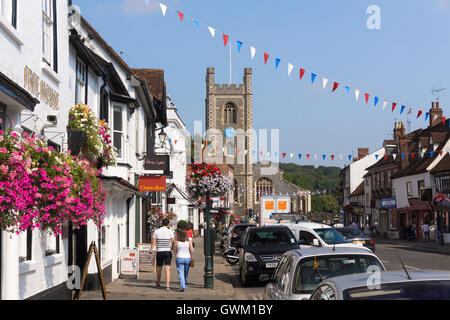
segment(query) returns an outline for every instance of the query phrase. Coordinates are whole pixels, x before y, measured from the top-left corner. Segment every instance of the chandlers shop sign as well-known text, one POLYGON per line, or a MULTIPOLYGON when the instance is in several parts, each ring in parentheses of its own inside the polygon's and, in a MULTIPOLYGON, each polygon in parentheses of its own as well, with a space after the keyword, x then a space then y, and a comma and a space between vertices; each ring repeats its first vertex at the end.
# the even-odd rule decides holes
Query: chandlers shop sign
POLYGON ((391 209, 396 208, 396 199, 394 198, 390 198, 386 199, 383 199, 381 200, 382 204, 382 208, 385 209, 391 209))
POLYGON ((139 179, 139 191, 142 192, 151 192, 162 191, 166 191, 166 176, 140 176, 139 179))
POLYGON ((170 160, 169 155, 148 155, 144 160, 144 169, 147 170, 164 170, 164 172, 166 172, 170 171, 170 160))

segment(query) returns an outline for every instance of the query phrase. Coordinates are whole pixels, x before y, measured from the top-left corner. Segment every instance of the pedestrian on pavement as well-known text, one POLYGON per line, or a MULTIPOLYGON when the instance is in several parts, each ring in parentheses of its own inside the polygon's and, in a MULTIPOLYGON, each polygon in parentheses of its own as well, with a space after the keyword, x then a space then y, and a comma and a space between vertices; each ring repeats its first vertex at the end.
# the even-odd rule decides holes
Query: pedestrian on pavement
POLYGON ((194 248, 194 243, 193 241, 194 237, 194 233, 192 229, 192 223, 188 223, 185 227, 185 228, 187 235, 188 239, 192 244, 194 248))
POLYGON ((190 265, 192 260, 192 254, 194 250, 192 243, 188 238, 187 232, 184 230, 179 230, 177 237, 177 241, 175 242, 176 256, 176 263, 180 285, 180 291, 183 292, 187 287, 188 274, 190 265))
POLYGON ((429 222, 425 222, 422 226, 422 231, 423 231, 425 236, 425 240, 430 240, 430 227, 428 223, 429 222))
POLYGON ((164 265, 166 281, 166 290, 169 291, 170 289, 170 268, 172 257, 172 250, 174 243, 174 235, 173 231, 168 228, 170 221, 168 218, 164 218, 162 221, 163 226, 155 231, 153 237, 152 243, 151 252, 152 253, 156 245, 156 263, 157 277, 156 286, 160 288, 160 284, 162 269, 164 265))

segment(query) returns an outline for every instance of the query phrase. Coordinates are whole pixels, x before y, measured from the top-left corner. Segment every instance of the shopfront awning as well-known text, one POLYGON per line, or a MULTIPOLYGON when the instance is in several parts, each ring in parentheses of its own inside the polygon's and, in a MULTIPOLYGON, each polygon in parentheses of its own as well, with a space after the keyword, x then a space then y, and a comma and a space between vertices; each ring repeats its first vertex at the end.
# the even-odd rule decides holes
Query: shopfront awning
POLYGON ((4 96, 10 99, 11 103, 7 103, 12 105, 17 104, 34 112, 35 105, 41 103, 36 99, 24 89, 10 79, 4 74, 0 71, 0 98, 3 94, 4 96))

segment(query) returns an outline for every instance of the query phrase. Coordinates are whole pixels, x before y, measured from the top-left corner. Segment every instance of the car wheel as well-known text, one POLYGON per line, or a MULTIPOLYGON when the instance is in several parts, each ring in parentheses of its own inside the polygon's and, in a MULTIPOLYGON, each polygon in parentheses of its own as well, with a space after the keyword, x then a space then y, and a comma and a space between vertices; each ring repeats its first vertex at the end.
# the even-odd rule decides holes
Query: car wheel
POLYGON ((246 287, 247 286, 249 286, 249 283, 247 278, 244 274, 242 269, 240 269, 240 280, 242 285, 246 287))

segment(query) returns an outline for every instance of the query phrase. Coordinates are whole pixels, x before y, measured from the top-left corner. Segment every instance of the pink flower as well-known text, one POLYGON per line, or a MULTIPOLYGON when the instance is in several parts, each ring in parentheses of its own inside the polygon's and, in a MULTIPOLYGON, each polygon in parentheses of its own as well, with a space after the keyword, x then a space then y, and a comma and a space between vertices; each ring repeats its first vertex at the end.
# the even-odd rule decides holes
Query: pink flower
POLYGON ((9 167, 5 165, 1 165, 0 168, 1 172, 2 170, 3 175, 6 175, 8 173, 9 167))
POLYGON ((0 153, 6 154, 7 153, 7 149, 5 148, 0 148, 0 153))

